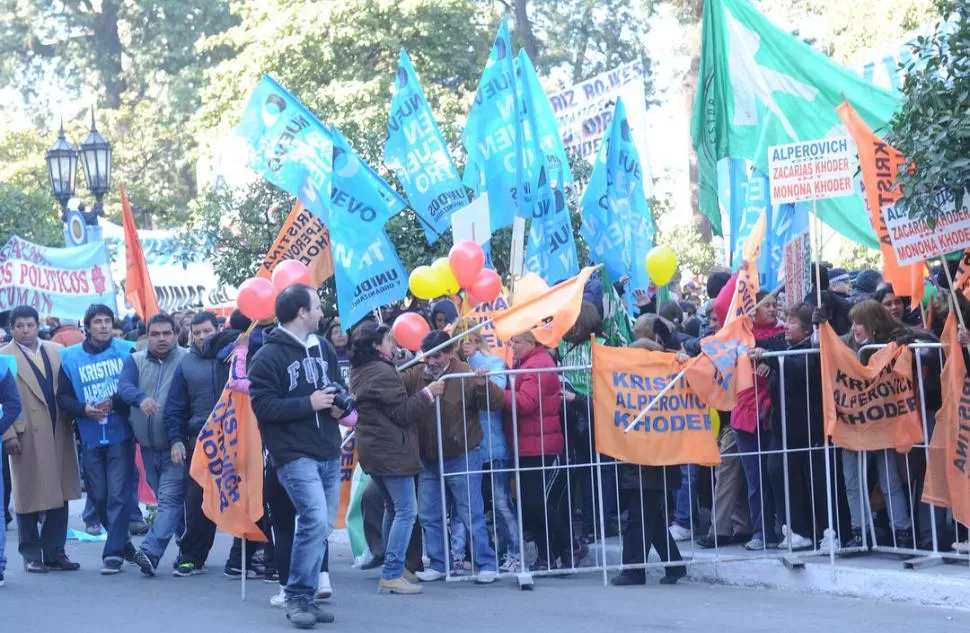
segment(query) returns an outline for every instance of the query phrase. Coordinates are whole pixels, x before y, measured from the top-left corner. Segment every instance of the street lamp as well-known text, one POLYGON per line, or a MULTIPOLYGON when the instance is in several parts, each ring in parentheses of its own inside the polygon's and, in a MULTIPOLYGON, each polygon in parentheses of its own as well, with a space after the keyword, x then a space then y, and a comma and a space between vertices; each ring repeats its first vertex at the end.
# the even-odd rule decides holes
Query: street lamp
POLYGON ((96 203, 90 215, 86 218, 89 224, 97 224, 97 216, 104 215, 102 200, 104 196, 110 189, 111 177, 112 148, 110 143, 97 131, 95 123, 94 112, 92 108, 92 125, 88 136, 80 146, 80 153, 83 160, 85 177, 88 188, 96 198, 96 203))
POLYGON ((68 201, 74 196, 76 185, 76 178, 78 163, 78 150, 66 140, 63 124, 62 120, 58 139, 45 155, 48 168, 52 195, 60 203, 62 210, 62 221, 66 221, 68 201))

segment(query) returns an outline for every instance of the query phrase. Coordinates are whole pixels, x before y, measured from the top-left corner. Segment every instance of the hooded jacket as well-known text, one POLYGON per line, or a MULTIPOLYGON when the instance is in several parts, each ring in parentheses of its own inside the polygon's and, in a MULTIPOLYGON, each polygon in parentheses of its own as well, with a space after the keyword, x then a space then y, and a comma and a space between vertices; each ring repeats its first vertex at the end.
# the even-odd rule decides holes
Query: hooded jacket
POLYGON ((311 393, 335 384, 347 389, 341 378, 335 350, 324 338, 311 334, 305 344, 284 328, 277 327, 267 333, 264 345, 254 356, 249 366, 250 390, 252 406, 262 435, 264 445, 276 468, 303 456, 319 461, 337 460, 340 456, 341 436, 338 424, 328 408, 314 412, 310 399, 311 393))

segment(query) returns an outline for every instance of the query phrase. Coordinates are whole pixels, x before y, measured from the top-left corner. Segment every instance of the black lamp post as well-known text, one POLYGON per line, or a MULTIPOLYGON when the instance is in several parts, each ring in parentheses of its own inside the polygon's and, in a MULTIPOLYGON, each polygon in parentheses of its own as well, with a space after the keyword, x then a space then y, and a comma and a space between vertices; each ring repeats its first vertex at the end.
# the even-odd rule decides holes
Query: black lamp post
POLYGON ((83 213, 86 225, 98 226, 98 215, 103 215, 103 197, 111 188, 112 145, 96 130, 93 109, 91 130, 78 150, 66 140, 62 121, 58 139, 46 154, 52 195, 60 203, 62 210, 62 220, 66 222, 68 201, 74 196, 76 188, 76 179, 79 157, 83 163, 86 185, 97 200, 91 212, 85 212, 82 204, 78 209, 83 213))
POLYGON ((75 193, 78 162, 78 150, 66 140, 62 120, 58 139, 45 155, 48 168, 52 195, 60 203, 62 211, 62 221, 66 221, 68 203, 75 193))

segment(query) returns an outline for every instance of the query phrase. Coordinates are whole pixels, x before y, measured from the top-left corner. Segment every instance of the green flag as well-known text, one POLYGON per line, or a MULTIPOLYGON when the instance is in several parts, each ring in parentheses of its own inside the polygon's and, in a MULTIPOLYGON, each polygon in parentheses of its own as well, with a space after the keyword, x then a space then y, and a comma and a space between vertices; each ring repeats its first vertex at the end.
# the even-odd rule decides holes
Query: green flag
MULTIPOLYGON (((746 0, 706 0, 703 19, 702 46, 697 90, 692 114, 692 137, 698 160, 701 211, 708 217, 716 234, 722 235, 717 195, 717 161, 726 157, 751 160, 758 169, 768 174, 768 146, 847 135, 834 109, 843 99, 843 94, 874 130, 885 127, 899 103, 901 95, 877 87, 774 25, 746 0)), ((823 221, 850 240, 874 248, 878 247, 861 196, 849 196, 818 202, 818 212, 823 221)))

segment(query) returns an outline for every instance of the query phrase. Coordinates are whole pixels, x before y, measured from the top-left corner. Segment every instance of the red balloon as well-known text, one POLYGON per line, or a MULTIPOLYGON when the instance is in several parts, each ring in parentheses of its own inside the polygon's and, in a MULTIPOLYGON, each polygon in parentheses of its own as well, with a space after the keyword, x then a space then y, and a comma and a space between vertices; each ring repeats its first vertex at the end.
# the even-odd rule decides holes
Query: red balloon
POLYGON ((501 277, 492 269, 483 269, 469 287, 468 291, 477 302, 491 302, 498 298, 502 289, 501 277))
POLYGON ((397 343, 409 350, 415 352, 420 350, 422 340, 431 331, 428 322, 418 314, 413 312, 406 312, 397 317, 392 326, 392 333, 397 343))
POLYGON ((451 269, 460 286, 468 290, 484 267, 485 255, 481 246, 472 240, 464 240, 456 243, 449 252, 448 260, 451 269))
POLYGON ((310 272, 308 266, 297 260, 289 259, 281 262, 276 266, 272 273, 272 283, 277 292, 281 292, 286 288, 292 285, 297 284, 310 285, 310 272))
POLYGON ((255 277, 248 279, 239 286, 236 303, 240 311, 248 318, 255 321, 261 321, 275 316, 275 301, 278 293, 273 284, 268 279, 255 277))

